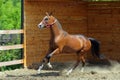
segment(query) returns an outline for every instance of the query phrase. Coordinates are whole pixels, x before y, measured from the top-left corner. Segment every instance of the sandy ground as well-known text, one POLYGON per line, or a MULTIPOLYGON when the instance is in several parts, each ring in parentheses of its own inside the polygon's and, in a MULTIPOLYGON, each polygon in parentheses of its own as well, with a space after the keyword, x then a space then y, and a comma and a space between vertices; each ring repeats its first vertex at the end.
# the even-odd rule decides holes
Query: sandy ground
POLYGON ((72 72, 69 76, 66 76, 65 73, 71 68, 69 67, 73 65, 73 62, 65 63, 53 63, 53 65, 54 69, 52 70, 46 70, 46 67, 45 69, 41 71, 41 74, 37 74, 37 70, 31 69, 18 69, 10 71, 0 72, 0 80, 120 80, 120 64, 118 62, 110 61, 110 63, 101 64, 97 63, 99 64, 93 64, 87 63, 85 68, 84 72, 80 72, 81 66, 81 65, 77 67, 77 69, 72 72))

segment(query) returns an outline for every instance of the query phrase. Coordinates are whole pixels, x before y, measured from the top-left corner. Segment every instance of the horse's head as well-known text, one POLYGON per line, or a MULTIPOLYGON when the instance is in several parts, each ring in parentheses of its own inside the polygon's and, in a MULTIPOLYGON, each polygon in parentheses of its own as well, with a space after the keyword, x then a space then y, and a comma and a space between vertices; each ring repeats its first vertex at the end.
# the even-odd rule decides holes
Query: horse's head
POLYGON ((53 17, 50 13, 49 15, 46 11, 46 15, 43 19, 38 25, 39 28, 48 28, 54 25, 56 21, 55 17, 53 17))

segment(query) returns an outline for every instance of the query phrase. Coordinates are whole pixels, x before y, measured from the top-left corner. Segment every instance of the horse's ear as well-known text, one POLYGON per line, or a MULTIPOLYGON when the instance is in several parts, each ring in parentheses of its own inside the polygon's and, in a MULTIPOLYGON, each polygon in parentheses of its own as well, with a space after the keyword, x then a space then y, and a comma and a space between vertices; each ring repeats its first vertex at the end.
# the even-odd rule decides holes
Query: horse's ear
POLYGON ((53 13, 54 12, 50 12, 49 16, 51 16, 53 13))
POLYGON ((46 15, 49 16, 48 12, 46 12, 46 15))

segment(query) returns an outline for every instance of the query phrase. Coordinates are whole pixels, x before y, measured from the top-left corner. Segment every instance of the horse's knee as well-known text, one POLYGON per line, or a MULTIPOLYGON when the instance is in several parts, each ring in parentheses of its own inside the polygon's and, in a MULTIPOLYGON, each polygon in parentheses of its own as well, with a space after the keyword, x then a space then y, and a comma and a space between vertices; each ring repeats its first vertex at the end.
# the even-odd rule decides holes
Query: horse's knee
POLYGON ((45 58, 47 59, 51 59, 49 58, 51 57, 49 53, 45 58))
POLYGON ((44 63, 48 62, 48 58, 46 57, 45 57, 42 62, 44 63))
POLYGON ((53 54, 51 53, 45 56, 47 57, 45 58, 50 59, 51 58, 53 54))
POLYGON ((45 57, 42 62, 45 63, 46 61, 45 57))

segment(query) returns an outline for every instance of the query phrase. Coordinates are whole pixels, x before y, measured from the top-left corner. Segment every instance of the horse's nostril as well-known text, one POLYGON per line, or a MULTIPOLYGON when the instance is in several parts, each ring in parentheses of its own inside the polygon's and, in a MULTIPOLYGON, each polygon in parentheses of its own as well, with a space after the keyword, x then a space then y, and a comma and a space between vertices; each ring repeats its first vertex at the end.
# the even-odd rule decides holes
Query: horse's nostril
POLYGON ((41 28, 41 25, 38 26, 41 28))
POLYGON ((38 25, 39 28, 41 28, 41 25, 38 25))

